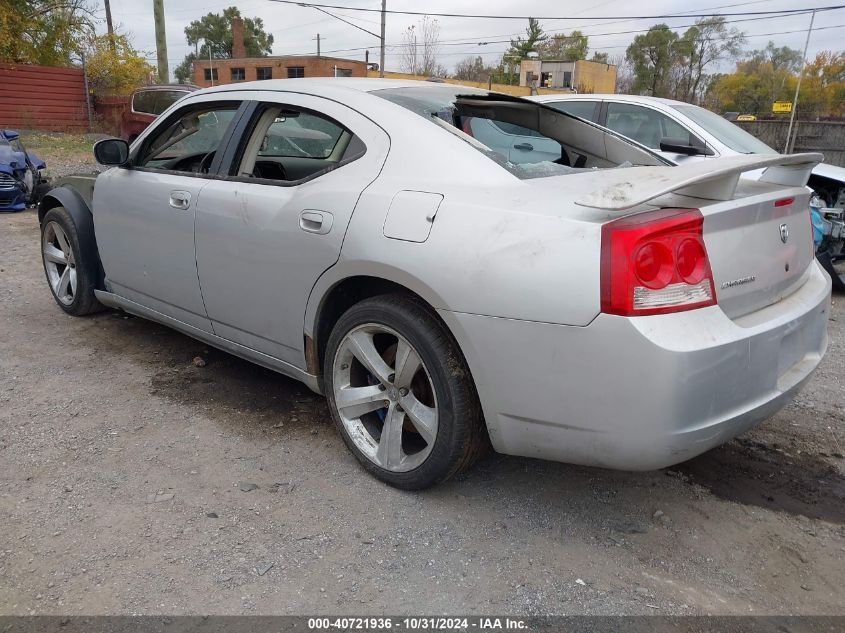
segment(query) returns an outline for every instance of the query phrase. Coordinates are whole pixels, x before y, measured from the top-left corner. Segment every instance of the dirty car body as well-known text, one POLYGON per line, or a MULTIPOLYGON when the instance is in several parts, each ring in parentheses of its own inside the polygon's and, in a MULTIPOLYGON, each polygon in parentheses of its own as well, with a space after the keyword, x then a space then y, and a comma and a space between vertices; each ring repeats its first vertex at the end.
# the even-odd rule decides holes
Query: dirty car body
MULTIPOLYGON (((132 146, 128 161, 97 176, 91 206, 102 279, 95 295, 100 302, 157 321, 306 383, 344 413, 342 397, 384 391, 385 408, 377 410, 384 425, 402 398, 382 360, 399 368, 399 355, 416 339, 399 332, 397 346, 368 361, 363 386, 337 386, 340 377, 326 375, 333 333, 359 300, 378 295, 409 297, 444 330, 444 345, 454 345, 457 371, 465 364, 493 449, 503 453, 630 470, 660 468, 691 458, 745 431, 783 407, 810 376, 826 349, 830 280, 814 259, 805 183, 820 155, 742 156, 673 167, 648 150, 598 126, 525 100, 462 87, 388 81, 331 79, 231 85, 195 92, 165 112, 132 146), (560 159, 527 165, 515 164, 461 130, 472 117, 522 126, 558 143, 560 159), (759 181, 740 179, 742 172, 763 169, 759 181)), ((58 191, 42 203, 42 215, 71 194, 58 191)), ((437 396, 438 416, 452 404, 437 396)), ((425 373, 436 383, 436 369, 428 365, 425 373)), ((373 409, 355 408, 362 421, 373 409)), ((358 419, 340 415, 350 429, 358 419)))

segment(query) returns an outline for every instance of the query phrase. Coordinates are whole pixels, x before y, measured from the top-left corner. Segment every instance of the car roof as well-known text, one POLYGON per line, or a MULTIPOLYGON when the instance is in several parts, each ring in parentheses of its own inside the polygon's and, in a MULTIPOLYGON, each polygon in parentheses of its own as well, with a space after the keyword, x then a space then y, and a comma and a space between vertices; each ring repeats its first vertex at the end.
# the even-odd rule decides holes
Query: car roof
POLYGON ((592 100, 596 99, 622 101, 633 103, 660 103, 668 105, 691 105, 677 100, 649 96, 617 94, 613 93, 597 94, 580 94, 562 93, 560 94, 551 94, 535 96, 530 97, 530 99, 542 103, 561 100, 592 100))
MULTIPOLYGON (((434 88, 454 85, 449 83, 420 80, 405 80, 374 78, 350 78, 317 77, 313 78, 277 79, 231 83, 203 89, 203 93, 222 92, 237 90, 251 90, 309 92, 328 90, 338 90, 350 92, 366 93, 379 90, 410 87, 423 88, 427 87, 434 88)), ((459 85, 455 87, 471 90, 479 89, 459 85)))
POLYGON ((193 84, 155 84, 151 85, 143 86, 135 89, 134 93, 146 91, 171 90, 175 90, 196 91, 200 89, 199 87, 193 84))

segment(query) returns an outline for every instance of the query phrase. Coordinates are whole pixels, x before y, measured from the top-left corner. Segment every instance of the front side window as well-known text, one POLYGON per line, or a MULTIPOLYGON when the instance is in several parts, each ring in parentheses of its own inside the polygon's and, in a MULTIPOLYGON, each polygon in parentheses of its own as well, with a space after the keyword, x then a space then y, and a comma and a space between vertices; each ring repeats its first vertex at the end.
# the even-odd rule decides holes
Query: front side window
POLYGON ((227 102, 220 104, 207 104, 188 108, 153 133, 150 139, 144 145, 135 165, 139 167, 198 174, 207 173, 222 140, 239 106, 238 102, 227 102))
POLYGON ((288 78, 304 78, 305 75, 304 71, 304 67, 287 67, 288 78))
POLYGON ((218 69, 216 68, 208 69, 210 68, 204 68, 204 77, 205 81, 210 81, 212 80, 217 81, 218 79, 218 69))
POLYGON ((669 117, 655 110, 634 104, 610 102, 608 106, 606 127, 653 149, 659 149, 661 138, 669 138, 681 140, 691 145, 694 139, 688 130, 669 117))
POLYGON ((245 68, 231 68, 231 81, 244 81, 246 77, 245 76, 245 68))
POLYGON ((243 144, 243 152, 236 176, 290 182, 312 177, 334 167, 341 161, 363 154, 363 143, 348 130, 334 120, 315 112, 273 104, 268 104, 258 111, 251 133, 243 144))
POLYGON ((272 67, 256 67, 256 80, 268 80, 272 79, 272 67))

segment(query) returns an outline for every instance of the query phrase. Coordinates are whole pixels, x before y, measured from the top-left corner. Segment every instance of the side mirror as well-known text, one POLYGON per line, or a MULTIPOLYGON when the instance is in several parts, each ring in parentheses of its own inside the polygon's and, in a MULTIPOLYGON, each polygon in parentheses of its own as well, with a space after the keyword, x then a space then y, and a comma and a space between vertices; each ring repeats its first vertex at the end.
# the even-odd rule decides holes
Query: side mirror
POLYGON ((18 139, 20 135, 18 131, 6 129, 7 130, 3 130, 3 135, 6 139, 10 141, 18 139))
POLYGON ((124 165, 128 162, 129 154, 129 146, 126 140, 115 138, 101 140, 95 143, 93 147, 94 156, 98 163, 108 166, 120 166, 124 165))
POLYGON ((659 145, 661 151, 683 154, 691 156, 698 155, 708 156, 713 154, 712 150, 704 146, 690 145, 687 140, 674 138, 661 138, 659 145))

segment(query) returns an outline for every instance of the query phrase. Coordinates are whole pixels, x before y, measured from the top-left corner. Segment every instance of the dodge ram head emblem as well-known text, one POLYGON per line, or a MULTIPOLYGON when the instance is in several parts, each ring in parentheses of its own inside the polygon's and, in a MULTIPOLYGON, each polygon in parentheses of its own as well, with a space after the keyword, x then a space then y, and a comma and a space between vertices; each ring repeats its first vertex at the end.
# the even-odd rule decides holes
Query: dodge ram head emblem
POLYGON ((787 243, 789 236, 789 231, 787 223, 782 223, 779 228, 780 232, 780 236, 781 240, 784 244, 787 243))

